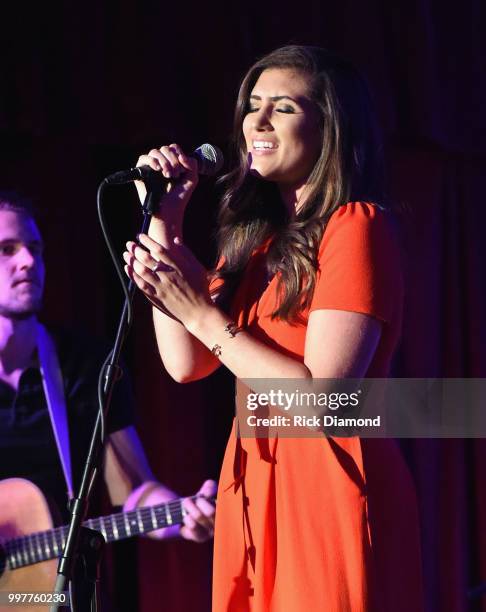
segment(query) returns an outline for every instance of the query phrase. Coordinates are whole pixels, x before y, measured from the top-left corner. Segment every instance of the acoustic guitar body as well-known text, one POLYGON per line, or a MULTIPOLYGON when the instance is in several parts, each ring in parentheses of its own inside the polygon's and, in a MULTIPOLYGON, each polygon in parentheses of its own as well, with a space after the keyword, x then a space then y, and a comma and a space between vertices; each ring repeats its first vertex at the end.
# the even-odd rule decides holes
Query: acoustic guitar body
MULTIPOLYGON (((4 597, 10 592, 24 593, 43 592, 52 593, 56 583, 58 561, 66 542, 68 531, 67 525, 54 528, 47 503, 40 489, 28 480, 13 478, 0 481, 0 562, 0 591, 4 597)), ((132 537, 174 525, 181 525, 185 516, 184 497, 148 507, 138 507, 133 510, 90 519, 83 522, 84 526, 101 534, 106 542, 110 542, 132 537)), ((22 605, 19 610, 46 612, 46 605, 22 605)), ((5 606, 0 601, 0 612, 12 612, 12 606, 5 606)), ((198 497, 192 496, 193 501, 198 497)), ((214 497, 207 500, 214 501, 214 497)))
MULTIPOLYGON (((38 487, 29 481, 17 478, 0 481, 0 541, 6 540, 35 532, 51 529, 53 525, 48 506, 42 493, 38 487)), ((53 592, 55 583, 58 563, 57 558, 12 570, 6 568, 0 577, 0 592, 17 592, 28 593, 34 591, 53 592)), ((49 607, 36 605, 8 606, 0 604, 0 612, 10 612, 14 610, 47 611, 49 607)))

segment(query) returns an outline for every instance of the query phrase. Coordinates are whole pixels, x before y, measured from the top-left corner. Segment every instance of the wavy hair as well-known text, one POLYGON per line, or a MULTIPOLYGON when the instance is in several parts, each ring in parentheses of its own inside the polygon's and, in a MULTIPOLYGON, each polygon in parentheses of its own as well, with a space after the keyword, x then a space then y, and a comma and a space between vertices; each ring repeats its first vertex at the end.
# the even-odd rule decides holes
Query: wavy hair
POLYGON ((378 204, 383 202, 383 176, 382 149, 370 96, 365 80, 351 64, 323 48, 293 45, 280 48, 263 57, 250 68, 241 84, 235 110, 233 144, 237 165, 221 179, 225 186, 219 214, 218 247, 223 265, 212 274, 224 281, 218 300, 219 304, 227 308, 252 253, 266 241, 270 242, 266 259, 267 275, 279 274, 278 288, 279 302, 271 317, 282 319, 294 324, 300 320, 299 312, 310 304, 315 286, 319 247, 328 218, 341 205, 351 201, 364 201, 378 204), (294 216, 288 212, 274 183, 251 175, 248 171, 248 154, 242 128, 251 92, 260 75, 265 69, 294 69, 306 78, 309 86, 308 95, 319 110, 319 125, 322 141, 320 154, 307 180, 308 186, 294 216))

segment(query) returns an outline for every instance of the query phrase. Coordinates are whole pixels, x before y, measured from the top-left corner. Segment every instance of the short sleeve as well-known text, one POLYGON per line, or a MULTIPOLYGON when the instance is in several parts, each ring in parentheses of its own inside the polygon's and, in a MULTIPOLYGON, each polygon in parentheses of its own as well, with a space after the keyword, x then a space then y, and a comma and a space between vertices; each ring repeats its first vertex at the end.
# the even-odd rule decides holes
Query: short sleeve
MULTIPOLYGON (((92 338, 78 330, 54 330, 65 388, 66 400, 69 412, 78 435, 80 430, 77 424, 82 422, 91 423, 96 417, 98 409, 98 378, 99 372, 111 348, 107 343, 101 340, 92 338)), ((111 433, 125 428, 134 423, 134 406, 133 391, 130 378, 123 363, 120 363, 123 374, 114 386, 111 405, 108 415, 107 432, 111 433)))
POLYGON ((396 234, 388 214, 378 207, 368 203, 354 202, 340 207, 331 217, 325 230, 319 251, 319 265, 315 290, 309 310, 330 309, 352 311, 370 315, 386 322, 390 322, 396 312, 402 298, 402 279, 400 251, 396 234))

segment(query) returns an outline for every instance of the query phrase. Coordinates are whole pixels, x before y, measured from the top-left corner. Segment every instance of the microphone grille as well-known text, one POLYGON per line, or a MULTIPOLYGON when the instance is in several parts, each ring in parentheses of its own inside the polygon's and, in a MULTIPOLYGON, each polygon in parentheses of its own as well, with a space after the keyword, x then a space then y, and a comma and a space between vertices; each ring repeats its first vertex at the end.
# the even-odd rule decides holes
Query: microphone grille
POLYGON ((197 148, 194 153, 198 160, 198 170, 199 174, 211 176, 217 174, 222 167, 224 162, 223 154, 219 148, 206 142, 197 148))

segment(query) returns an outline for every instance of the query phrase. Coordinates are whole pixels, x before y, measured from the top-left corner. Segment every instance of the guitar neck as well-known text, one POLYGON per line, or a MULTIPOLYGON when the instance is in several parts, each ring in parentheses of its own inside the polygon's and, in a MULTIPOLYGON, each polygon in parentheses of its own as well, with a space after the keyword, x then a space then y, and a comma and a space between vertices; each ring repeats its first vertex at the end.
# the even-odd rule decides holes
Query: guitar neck
MULTIPOLYGON (((182 498, 171 502, 149 507, 141 507, 129 512, 123 512, 89 520, 84 523, 85 526, 102 533, 106 542, 110 542, 119 540, 146 533, 158 529, 167 527, 173 525, 178 525, 183 522, 184 514, 182 503, 182 498)), ((62 528, 66 538, 68 529, 66 526, 62 528)))
MULTIPOLYGON (((173 501, 150 507, 141 507, 129 512, 122 512, 93 519, 83 522, 84 526, 102 533, 106 542, 116 541, 170 526, 181 524, 185 514, 182 504, 182 498, 173 501)), ((15 538, 2 543, 6 564, 11 570, 61 556, 68 534, 68 526, 62 526, 48 531, 39 532, 15 538)))

